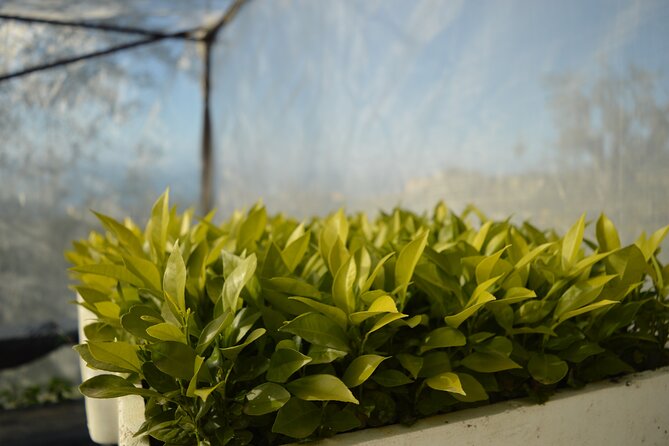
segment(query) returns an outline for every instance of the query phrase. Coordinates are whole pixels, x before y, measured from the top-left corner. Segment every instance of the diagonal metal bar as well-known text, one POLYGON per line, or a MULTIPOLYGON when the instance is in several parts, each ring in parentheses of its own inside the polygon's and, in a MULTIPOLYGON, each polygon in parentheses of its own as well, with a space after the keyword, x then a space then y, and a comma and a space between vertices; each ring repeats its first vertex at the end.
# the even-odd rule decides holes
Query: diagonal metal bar
POLYGON ((128 34, 135 34, 150 37, 177 38, 181 38, 189 40, 200 40, 192 34, 176 37, 168 34, 156 31, 139 28, 123 26, 99 22, 74 21, 53 19, 18 15, 4 14, 0 13, 0 19, 15 21, 32 24, 33 23, 57 26, 80 28, 128 34))
POLYGON ((183 38, 183 36, 190 35, 193 31, 189 30, 161 36, 153 36, 131 42, 110 47, 105 49, 58 60, 50 63, 36 65, 13 72, 0 75, 0 82, 6 81, 11 79, 20 77, 28 74, 71 64, 76 62, 108 55, 121 51, 157 42, 162 40, 174 38, 183 38))

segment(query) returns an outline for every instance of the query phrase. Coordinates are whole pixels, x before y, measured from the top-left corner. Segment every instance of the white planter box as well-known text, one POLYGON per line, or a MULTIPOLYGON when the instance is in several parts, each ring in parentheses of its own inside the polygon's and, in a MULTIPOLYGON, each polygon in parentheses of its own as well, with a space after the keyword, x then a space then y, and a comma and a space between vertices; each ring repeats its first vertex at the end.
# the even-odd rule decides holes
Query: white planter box
MULTIPOLYGON (((500 445, 620 445, 669 445, 669 367, 627 376, 616 382, 604 382, 590 385, 580 390, 565 390, 553 396, 547 403, 540 405, 524 400, 515 400, 423 419, 410 427, 397 425, 348 433, 314 443, 318 445, 410 446, 448 444, 454 446, 495 444, 500 445)), ((119 446, 148 446, 147 438, 133 438, 133 432, 144 422, 142 397, 126 397, 121 399, 119 414, 119 446)))
MULTIPOLYGON (((604 445, 608 446, 649 445, 669 445, 669 366, 658 370, 628 375, 615 382, 608 381, 589 385, 582 390, 565 390, 555 394, 546 404, 538 405, 526 400, 514 400, 433 417, 419 421, 410 427, 396 425, 348 433, 314 443, 318 445, 410 446, 448 444, 454 446, 495 444, 500 445, 604 445)), ((86 407, 89 432, 94 442, 101 444, 118 444, 122 446, 149 446, 147 437, 133 438, 134 434, 144 421, 144 404, 140 396, 129 396, 115 400, 86 399, 86 407)), ((80 327, 93 316, 80 306, 80 327)), ((86 379, 97 373, 82 364, 82 378, 86 379)), ((85 340, 81 331, 79 339, 85 340)))

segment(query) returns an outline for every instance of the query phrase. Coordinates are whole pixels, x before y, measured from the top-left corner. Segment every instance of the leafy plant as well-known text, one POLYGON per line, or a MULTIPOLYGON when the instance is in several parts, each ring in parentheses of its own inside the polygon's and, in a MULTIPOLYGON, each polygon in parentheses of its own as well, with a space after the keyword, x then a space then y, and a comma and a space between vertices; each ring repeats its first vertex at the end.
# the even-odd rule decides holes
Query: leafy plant
POLYGON ((26 386, 6 385, 0 386, 0 409, 16 409, 39 405, 57 403, 82 398, 77 389, 76 385, 68 380, 60 377, 53 377, 48 382, 28 385, 26 386))
POLYGON ((613 223, 603 214, 596 223, 594 240, 585 239, 585 215, 563 236, 525 224, 489 220, 471 207, 459 217, 439 203, 430 217, 398 209, 371 220, 363 213, 348 217, 341 211, 303 223, 280 215, 269 216, 260 204, 215 226, 212 213, 195 223, 192 210, 181 214, 169 207, 167 191, 154 205, 149 222, 143 230, 129 220, 119 222, 98 213, 106 233, 92 233, 88 240, 75 242, 67 257, 75 265, 71 270, 80 283, 74 288, 98 320, 85 328, 89 341, 76 347, 89 366, 113 373, 90 378, 79 387, 84 395, 101 398, 138 394, 146 400, 146 421, 139 431, 167 444, 277 444, 329 436, 344 431, 401 422, 479 404, 527 395, 543 400, 559 386, 577 387, 594 380, 667 364, 669 268, 656 257, 668 226, 623 248, 613 223), (479 226, 468 223, 474 213, 480 217, 479 226))

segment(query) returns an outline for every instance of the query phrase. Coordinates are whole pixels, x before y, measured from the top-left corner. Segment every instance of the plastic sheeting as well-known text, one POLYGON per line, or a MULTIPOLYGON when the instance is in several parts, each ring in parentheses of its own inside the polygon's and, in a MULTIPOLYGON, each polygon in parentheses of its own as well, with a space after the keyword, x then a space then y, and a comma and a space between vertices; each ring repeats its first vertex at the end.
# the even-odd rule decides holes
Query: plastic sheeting
MULTIPOLYGON (((0 336, 24 334, 48 321, 68 329, 76 326, 76 314, 70 302, 74 297, 68 288, 67 265, 62 253, 71 247, 71 240, 86 237, 90 228, 99 227, 90 209, 121 218, 126 215, 144 220, 154 200, 170 184, 175 202, 183 207, 197 203, 200 167, 198 153, 200 125, 200 65, 193 43, 166 41, 161 43, 14 79, 0 84, 0 103, 13 105, 0 108, 0 179, 0 336)), ((82 42, 70 40, 72 46, 82 42)))
POLYGON ((669 223, 669 206, 664 198, 669 170, 669 27, 669 4, 659 1, 592 1, 540 2, 520 1, 451 2, 427 1, 251 2, 220 36, 215 55, 215 95, 218 160, 218 205, 227 210, 247 206, 261 197, 270 208, 306 216, 342 207, 375 211, 399 204, 419 210, 432 208, 439 199, 460 210, 470 201, 494 217, 511 215, 564 230, 585 211, 592 220, 605 210, 620 228, 627 243, 643 229, 652 230, 669 223))
POLYGON ((135 28, 165 33, 194 29, 207 26, 220 17, 233 0, 109 0, 101 1, 79 0, 1 0, 0 5, 0 13, 68 21, 84 21, 88 23, 102 23, 135 28))
MULTIPOLYGON (((524 219, 563 230, 585 210, 591 220, 604 210, 620 228, 626 243, 642 230, 652 231, 669 222, 669 204, 665 196, 669 181, 669 3, 657 0, 528 1, 364 1, 250 0, 214 44, 212 76, 217 204, 223 217, 262 198, 271 210, 307 217, 345 206, 349 211, 389 209, 398 204, 425 211, 441 199, 458 211, 471 201, 491 216, 524 219)), ((170 40, 0 83, 0 334, 17 333, 51 320, 68 329, 75 323, 62 251, 94 225, 89 207, 120 218, 127 214, 144 219, 151 203, 168 184, 181 207, 198 203, 200 175, 201 73, 203 62, 196 43, 170 40)), ((167 33, 203 27, 222 16, 230 0, 160 1, 3 0, 0 13, 111 24, 167 33)), ((133 41, 138 36, 0 20, 0 73, 133 41)))

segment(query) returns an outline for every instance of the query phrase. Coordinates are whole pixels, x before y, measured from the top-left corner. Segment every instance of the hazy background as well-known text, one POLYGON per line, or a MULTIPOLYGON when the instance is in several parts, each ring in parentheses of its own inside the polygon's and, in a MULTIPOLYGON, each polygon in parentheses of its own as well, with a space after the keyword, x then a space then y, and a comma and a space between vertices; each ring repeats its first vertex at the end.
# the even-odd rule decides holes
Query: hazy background
MULTIPOLYGON (((251 0, 219 37, 214 48, 212 105, 215 131, 215 190, 220 219, 262 197, 269 209, 302 217, 341 208, 374 212, 398 205, 425 211, 442 199, 456 211, 473 202, 491 216, 527 220, 564 230, 584 211, 594 220, 602 210, 619 226, 625 243, 632 242, 642 230, 651 231, 669 223, 669 21, 669 3, 660 0, 484 1, 342 1, 332 2, 251 0)), ((88 209, 95 209, 119 218, 129 214, 143 223, 155 198, 168 186, 181 208, 199 203, 202 59, 196 43, 171 40, 0 83, 0 338, 27 334, 50 320, 65 330, 76 326, 63 253, 73 239, 84 237, 96 225, 88 209)), ((86 20, 174 32, 212 23, 231 1, 126 1, 0 0, 0 13, 86 20)), ((0 20, 0 74, 138 39, 131 35, 0 20)), ((35 374, 75 376, 74 355, 63 350, 38 365, 0 375, 0 380, 41 379, 35 374)))

